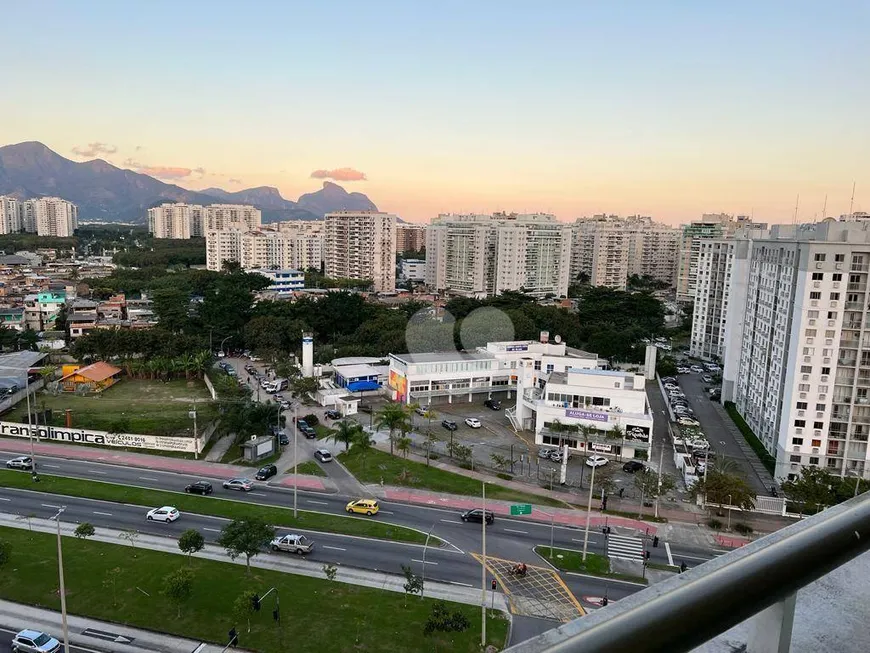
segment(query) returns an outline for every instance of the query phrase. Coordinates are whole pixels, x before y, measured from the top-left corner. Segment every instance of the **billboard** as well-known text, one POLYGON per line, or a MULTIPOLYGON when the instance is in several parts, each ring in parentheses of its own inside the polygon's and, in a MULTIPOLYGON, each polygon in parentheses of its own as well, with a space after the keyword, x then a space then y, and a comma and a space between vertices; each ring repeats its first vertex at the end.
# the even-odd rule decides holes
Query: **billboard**
POLYGON ((607 413, 603 413, 585 410, 575 409, 565 409, 565 417, 568 418, 583 419, 602 422, 609 422, 609 416, 607 413))
POLYGON ((389 381, 388 381, 390 388, 396 392, 395 400, 402 402, 407 400, 407 377, 395 370, 391 369, 389 373, 389 381))
POLYGON ((504 349, 508 352, 523 352, 528 351, 528 345, 509 345, 504 349))
MULTIPOLYGON (((72 428, 48 426, 34 426, 33 431, 38 440, 49 442, 67 442, 75 444, 86 444, 110 447, 122 447, 184 452, 196 452, 194 438, 176 437, 169 437, 135 434, 121 434, 76 428, 72 428)), ((0 422, 0 435, 25 438, 30 437, 28 424, 5 422, 0 422)))

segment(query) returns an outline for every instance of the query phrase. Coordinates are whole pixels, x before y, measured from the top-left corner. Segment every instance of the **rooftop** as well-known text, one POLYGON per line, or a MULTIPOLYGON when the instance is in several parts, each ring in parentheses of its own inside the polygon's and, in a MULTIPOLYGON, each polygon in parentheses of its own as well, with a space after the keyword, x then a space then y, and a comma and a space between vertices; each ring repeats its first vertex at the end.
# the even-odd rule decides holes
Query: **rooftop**
POLYGON ((487 354, 457 352, 439 352, 408 354, 391 354, 390 356, 407 364, 412 364, 436 362, 472 361, 481 360, 495 360, 494 356, 487 354))
POLYGON ((63 377, 63 379, 78 375, 95 382, 102 381, 112 376, 121 372, 121 369, 104 362, 97 362, 81 368, 63 377))

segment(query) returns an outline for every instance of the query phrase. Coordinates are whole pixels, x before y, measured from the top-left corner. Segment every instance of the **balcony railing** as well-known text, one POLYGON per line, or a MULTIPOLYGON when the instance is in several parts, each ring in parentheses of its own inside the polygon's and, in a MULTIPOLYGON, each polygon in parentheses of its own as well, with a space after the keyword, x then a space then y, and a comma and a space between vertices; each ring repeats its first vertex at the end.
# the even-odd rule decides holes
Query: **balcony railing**
POLYGON ((797 591, 870 549, 870 496, 860 496, 772 534, 704 564, 622 599, 594 612, 507 649, 505 653, 613 653, 621 651, 682 653, 691 651, 741 622, 754 617, 757 621, 752 636, 759 639, 749 642, 746 650, 764 652, 789 650, 797 591))

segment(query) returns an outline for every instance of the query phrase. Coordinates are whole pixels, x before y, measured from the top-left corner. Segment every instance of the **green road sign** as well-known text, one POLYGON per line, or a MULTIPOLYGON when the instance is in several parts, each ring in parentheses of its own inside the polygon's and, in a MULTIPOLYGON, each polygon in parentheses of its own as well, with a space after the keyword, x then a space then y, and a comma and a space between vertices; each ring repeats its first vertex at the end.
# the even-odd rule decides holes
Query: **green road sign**
POLYGON ((532 504, 518 504, 510 506, 510 513, 512 516, 523 515, 530 515, 532 512, 532 504))

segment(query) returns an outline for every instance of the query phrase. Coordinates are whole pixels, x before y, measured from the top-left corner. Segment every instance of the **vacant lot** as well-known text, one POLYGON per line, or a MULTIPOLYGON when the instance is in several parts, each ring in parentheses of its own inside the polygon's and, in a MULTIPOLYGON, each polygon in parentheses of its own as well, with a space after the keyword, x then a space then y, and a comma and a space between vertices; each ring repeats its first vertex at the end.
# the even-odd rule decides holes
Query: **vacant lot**
MULTIPOLYGON (((229 629, 236 625, 241 649, 269 652, 363 651, 369 653, 393 653, 429 651, 479 652, 480 636, 480 608, 470 605, 448 604, 466 616, 472 626, 465 632, 425 636, 422 629, 434 602, 428 599, 406 598, 400 594, 255 568, 248 575, 243 566, 193 558, 118 545, 63 538, 67 607, 71 613, 223 644, 229 629), (189 564, 193 573, 191 597, 177 606, 164 595, 165 575, 189 564), (250 615, 250 633, 246 617, 234 614, 234 602, 246 591, 264 592, 271 587, 277 590, 264 600, 263 609, 250 615), (280 623, 272 620, 276 594, 280 600, 280 623)), ((9 571, 0 575, 0 598, 59 610, 55 536, 2 527, 0 538, 10 544, 9 571)), ((507 621, 497 617, 488 619, 487 640, 501 650, 506 639, 507 621)))
MULTIPOLYGON (((65 409, 71 409, 72 426, 121 433, 151 434, 165 436, 193 436, 193 422, 188 413, 197 401, 198 425, 200 433, 218 414, 203 382, 198 380, 178 380, 167 382, 143 380, 134 380, 125 378, 99 395, 86 397, 67 392, 54 395, 47 393, 37 393, 34 409, 52 411, 51 424, 57 426, 65 426, 65 409)), ((21 402, 11 411, 3 416, 4 421, 26 422, 26 404, 21 402)))

